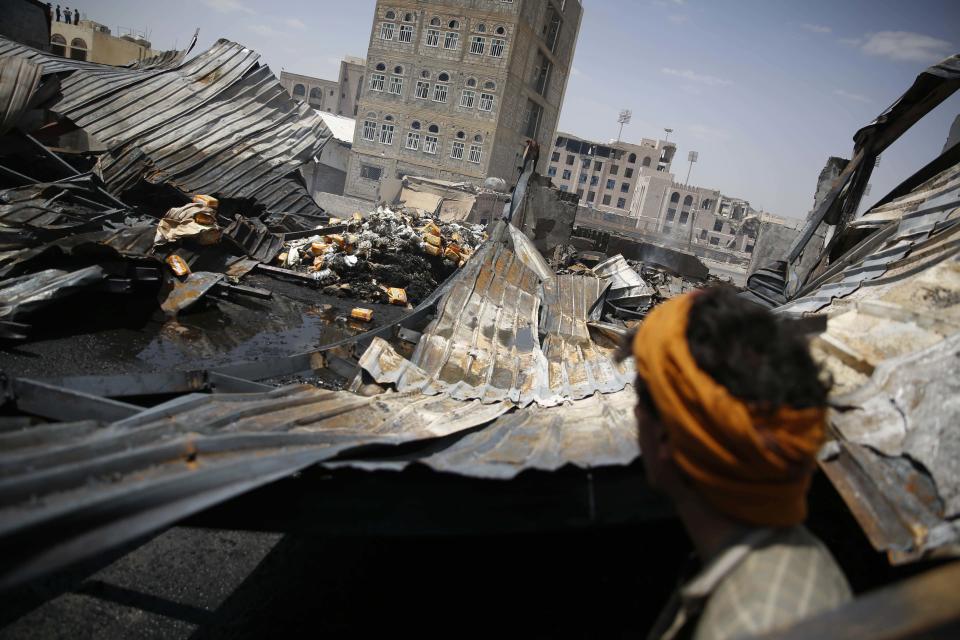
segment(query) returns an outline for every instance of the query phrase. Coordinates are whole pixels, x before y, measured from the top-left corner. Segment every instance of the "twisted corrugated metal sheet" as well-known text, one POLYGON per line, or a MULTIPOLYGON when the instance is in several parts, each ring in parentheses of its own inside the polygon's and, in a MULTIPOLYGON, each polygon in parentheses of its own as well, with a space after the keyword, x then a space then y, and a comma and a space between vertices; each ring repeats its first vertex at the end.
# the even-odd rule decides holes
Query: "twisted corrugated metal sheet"
POLYGON ((0 135, 4 134, 16 124, 25 110, 39 83, 41 75, 41 67, 31 60, 18 58, 0 58, 0 135))
POLYGON ((629 363, 614 363, 613 350, 593 342, 586 323, 590 310, 607 285, 597 278, 576 276, 553 276, 543 282, 531 267, 540 256, 524 236, 514 237, 495 229, 490 240, 479 249, 439 303, 437 317, 426 329, 409 361, 399 356, 385 341, 374 341, 359 362, 378 382, 393 384, 402 391, 418 389, 427 394, 444 393, 456 398, 496 402, 508 400, 522 407, 534 402, 544 407, 586 398, 597 392, 612 393, 622 390, 632 378, 629 363))
POLYGON ((52 109, 77 124, 108 147, 109 152, 100 158, 99 171, 112 192, 121 193, 137 184, 142 177, 153 183, 167 183, 186 193, 205 193, 227 198, 251 198, 272 210, 321 215, 295 170, 320 152, 330 135, 320 116, 308 105, 293 101, 267 67, 260 65, 257 52, 223 39, 193 59, 170 68, 154 67, 143 70, 69 61, 0 39, 0 57, 11 56, 36 60, 47 73, 69 73, 61 85, 62 99, 52 109))

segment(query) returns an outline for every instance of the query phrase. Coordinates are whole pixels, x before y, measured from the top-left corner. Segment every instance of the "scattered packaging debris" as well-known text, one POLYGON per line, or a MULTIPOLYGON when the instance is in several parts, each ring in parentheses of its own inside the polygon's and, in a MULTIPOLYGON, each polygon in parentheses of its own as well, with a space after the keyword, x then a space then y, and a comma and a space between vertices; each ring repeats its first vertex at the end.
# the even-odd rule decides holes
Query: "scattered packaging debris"
POLYGON ((402 305, 418 303, 467 260, 486 237, 482 225, 447 223, 413 209, 396 210, 381 206, 365 216, 357 213, 346 221, 331 219, 331 228, 343 227, 342 231, 297 238, 287 241, 277 260, 279 264, 302 273, 310 273, 324 288, 324 293, 370 302, 402 305))
POLYGON ((221 234, 214 209, 198 202, 193 202, 184 206, 169 209, 158 225, 154 244, 158 246, 184 239, 189 239, 201 245, 210 245, 219 242, 221 234))
POLYGON ((370 322, 373 318, 373 311, 369 309, 357 307, 351 310, 351 318, 361 320, 365 322, 370 322))

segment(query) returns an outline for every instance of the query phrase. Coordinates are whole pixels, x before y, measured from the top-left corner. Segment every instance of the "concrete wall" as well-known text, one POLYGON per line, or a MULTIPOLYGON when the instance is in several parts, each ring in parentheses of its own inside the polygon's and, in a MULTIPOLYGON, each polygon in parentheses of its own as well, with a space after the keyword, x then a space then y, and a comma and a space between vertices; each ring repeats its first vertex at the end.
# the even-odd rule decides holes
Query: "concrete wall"
POLYGON ((747 273, 748 277, 760 268, 768 266, 773 262, 786 259, 787 251, 799 233, 798 231, 770 222, 760 223, 760 227, 747 273))
POLYGON ((337 108, 337 114, 349 117, 355 117, 358 111, 358 105, 365 77, 365 60, 349 57, 340 63, 339 81, 340 98, 337 108))

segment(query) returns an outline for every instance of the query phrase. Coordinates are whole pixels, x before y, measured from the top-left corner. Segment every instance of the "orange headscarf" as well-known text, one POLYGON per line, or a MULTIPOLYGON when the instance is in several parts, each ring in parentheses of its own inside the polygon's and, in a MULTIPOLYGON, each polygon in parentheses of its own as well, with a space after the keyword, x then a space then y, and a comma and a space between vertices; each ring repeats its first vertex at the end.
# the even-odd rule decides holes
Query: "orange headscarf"
POLYGON ((806 517, 806 495, 814 466, 815 455, 825 438, 825 409, 816 407, 803 409, 784 407, 765 413, 730 394, 724 387, 699 368, 690 351, 686 336, 688 317, 696 292, 671 299, 655 308, 643 322, 634 340, 633 351, 639 376, 643 379, 666 427, 674 461, 689 478, 700 495, 717 510, 731 517, 754 525, 782 527, 800 524, 806 517))

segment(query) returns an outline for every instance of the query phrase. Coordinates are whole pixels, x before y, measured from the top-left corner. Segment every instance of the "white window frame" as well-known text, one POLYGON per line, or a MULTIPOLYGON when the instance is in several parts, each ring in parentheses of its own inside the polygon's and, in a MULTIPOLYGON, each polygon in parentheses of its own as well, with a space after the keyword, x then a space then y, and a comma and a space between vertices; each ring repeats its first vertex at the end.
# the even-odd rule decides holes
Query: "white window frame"
POLYGON ((437 29, 427 29, 426 36, 425 45, 429 47, 439 47, 440 41, 440 37, 441 31, 437 29))
POLYGON ((423 152, 429 154, 434 155, 437 153, 438 143, 438 136, 429 134, 425 134, 423 148, 423 152))
POLYGON ((378 143, 390 146, 393 140, 395 125, 391 123, 382 123, 380 127, 380 133, 378 143))
POLYGON ((434 86, 433 102, 446 103, 448 94, 448 85, 444 83, 436 83, 434 86))
POLYGON ((389 41, 393 39, 394 34, 396 30, 396 26, 395 23, 389 22, 382 22, 380 25, 380 39, 389 41))
POLYGON ((459 33, 457 32, 447 31, 444 40, 444 49, 455 50, 459 47, 459 33))
POLYGON ((413 26, 408 24, 403 24, 399 26, 398 36, 397 38, 398 42, 408 43, 412 43, 413 37, 413 26), (404 36, 406 33, 406 39, 404 36))
POLYGON ((479 55, 483 55, 486 48, 486 38, 482 36, 474 36, 471 38, 470 53, 472 54, 479 55))
POLYGON ((420 133, 416 131, 409 131, 407 135, 405 146, 406 149, 414 150, 415 151, 419 149, 420 137, 420 133))
POLYGON ((415 97, 419 99, 427 100, 430 96, 430 83, 423 81, 417 81, 416 88, 415 97), (420 94, 422 89, 422 95, 420 94))
POLYGON ((462 160, 464 156, 464 142, 459 140, 453 140, 451 147, 450 158, 457 160, 462 160))
POLYGON ((464 89, 462 92, 459 106, 465 108, 473 108, 475 101, 475 91, 468 89, 464 89))
POLYGON ((397 95, 402 95, 403 85, 403 77, 394 75, 395 76, 391 76, 389 88, 389 93, 397 95))
POLYGON ((385 74, 381 73, 373 73, 370 77, 370 88, 372 91, 383 92, 385 83, 385 74))
POLYGON ((488 112, 492 111, 495 99, 494 95, 489 93, 481 92, 478 107, 479 110, 488 112))
POLYGON ((490 55, 497 58, 502 57, 505 49, 506 40, 503 38, 492 38, 491 40, 490 55))
POLYGON ((364 140, 373 142, 376 138, 377 125, 376 121, 364 120, 362 133, 362 137, 364 140))
POLYGON ((469 150, 468 161, 472 163, 479 164, 482 158, 482 145, 478 144, 471 144, 469 150))

